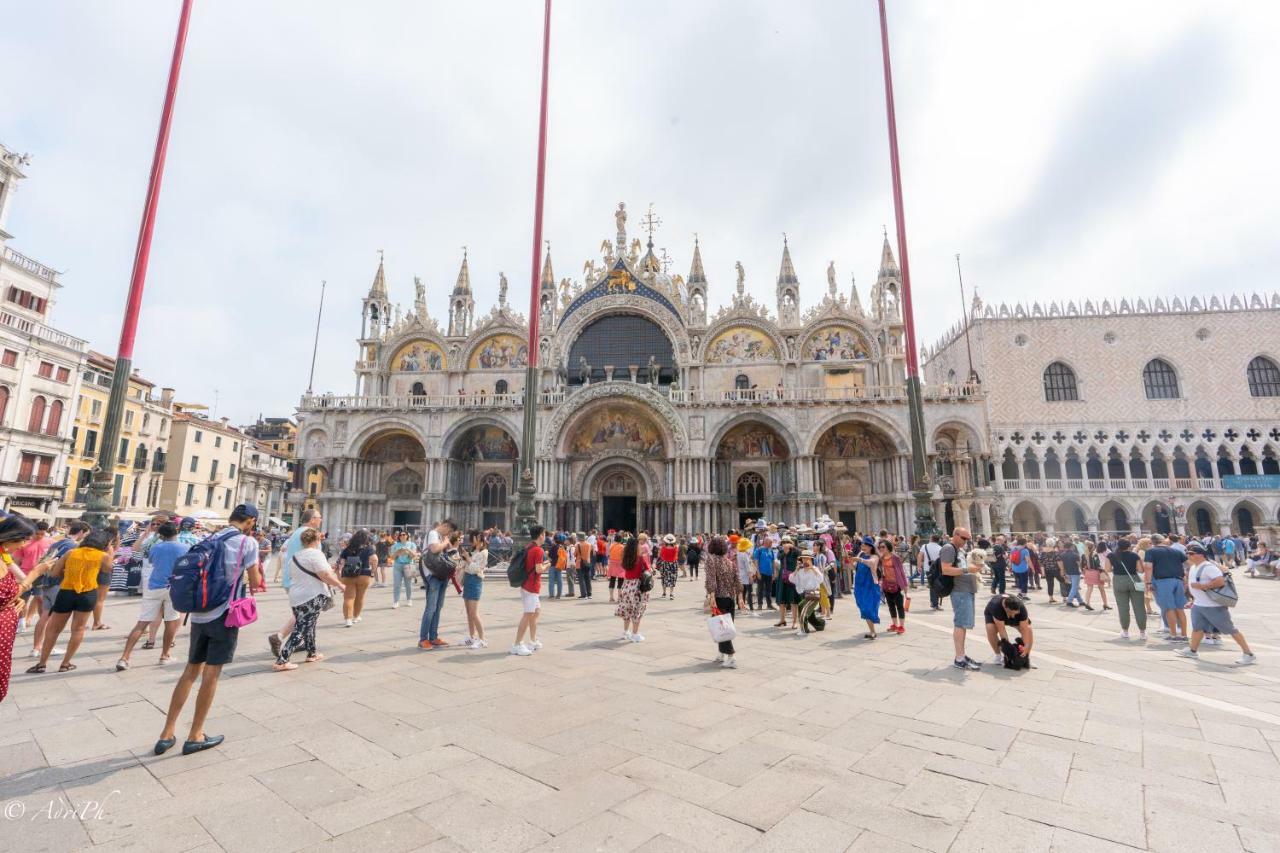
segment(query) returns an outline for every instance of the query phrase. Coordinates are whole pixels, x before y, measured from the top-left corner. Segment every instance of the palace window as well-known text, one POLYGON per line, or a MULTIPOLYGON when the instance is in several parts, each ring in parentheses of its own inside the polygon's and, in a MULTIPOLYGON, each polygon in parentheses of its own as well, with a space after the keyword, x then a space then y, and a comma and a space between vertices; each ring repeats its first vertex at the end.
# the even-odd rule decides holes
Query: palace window
POLYGON ((1247 369, 1247 376, 1250 394, 1254 397, 1280 397, 1280 369, 1274 361, 1264 356, 1257 356, 1249 362, 1247 369))
POLYGON ((743 510, 763 510, 765 502, 764 497, 765 493, 764 480, 758 473, 748 472, 738 478, 737 487, 738 509, 743 510))
POLYGON ((1161 359, 1151 359, 1144 368, 1142 374, 1146 397, 1148 399, 1176 399, 1180 396, 1177 376, 1173 367, 1167 362, 1161 359))
POLYGON ((1043 376, 1045 399, 1050 402, 1065 401, 1075 401, 1079 399, 1075 373, 1069 366, 1059 361, 1054 361, 1045 370, 1043 376))

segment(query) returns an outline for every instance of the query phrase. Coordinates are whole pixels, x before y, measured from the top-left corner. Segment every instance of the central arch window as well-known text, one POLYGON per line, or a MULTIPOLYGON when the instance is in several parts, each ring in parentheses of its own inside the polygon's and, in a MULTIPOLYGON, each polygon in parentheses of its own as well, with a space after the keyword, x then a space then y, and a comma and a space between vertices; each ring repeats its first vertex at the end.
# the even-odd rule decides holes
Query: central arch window
POLYGON ((741 391, 750 389, 750 382, 749 377, 745 374, 738 374, 735 378, 735 390, 741 391))
POLYGON ((637 367, 637 382, 648 383, 648 368, 651 356, 658 371, 657 383, 669 384, 675 376, 675 363, 672 343, 660 326, 648 318, 636 315, 619 314, 606 316, 591 322, 575 340, 570 350, 566 370, 570 384, 581 384, 581 366, 585 358, 592 382, 607 381, 606 366, 613 366, 613 380, 630 380, 630 367, 637 367))
POLYGON ((1161 359, 1151 359, 1144 368, 1142 373, 1145 392, 1147 399, 1176 399, 1180 396, 1177 375, 1174 369, 1168 362, 1161 359))
POLYGON ((1264 356, 1257 356, 1249 362, 1247 369, 1247 376, 1250 394, 1254 397, 1275 397, 1280 396, 1280 369, 1274 361, 1264 356))
POLYGON ((765 506, 765 482, 759 473, 749 472, 739 476, 737 483, 737 502, 740 510, 763 510, 765 506))
POLYGON ((495 473, 489 473, 481 480, 480 489, 480 507, 491 509, 498 508, 505 508, 507 501, 507 484, 505 478, 495 473))
POLYGON ((1069 366, 1059 361, 1054 361, 1045 370, 1043 376, 1045 399, 1050 402, 1063 401, 1075 401, 1079 399, 1075 373, 1069 366))
POLYGON ((416 471, 408 469, 396 472, 387 481, 387 493, 389 497, 402 498, 409 498, 419 496, 422 491, 422 481, 416 471))

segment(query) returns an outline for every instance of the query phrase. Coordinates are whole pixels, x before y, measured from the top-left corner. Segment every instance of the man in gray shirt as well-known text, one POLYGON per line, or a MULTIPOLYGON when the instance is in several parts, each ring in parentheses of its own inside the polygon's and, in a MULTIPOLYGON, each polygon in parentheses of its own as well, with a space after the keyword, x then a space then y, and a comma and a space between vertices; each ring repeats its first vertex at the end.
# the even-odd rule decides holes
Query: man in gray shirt
POLYGON ((955 527, 947 544, 942 546, 939 559, 942 573, 953 579, 953 588, 950 596, 953 610, 953 634, 954 652, 953 667, 965 670, 979 670, 981 665, 965 654, 965 643, 967 631, 973 629, 975 622, 975 600, 979 582, 980 565, 968 566, 965 550, 971 537, 970 531, 963 527, 955 527))

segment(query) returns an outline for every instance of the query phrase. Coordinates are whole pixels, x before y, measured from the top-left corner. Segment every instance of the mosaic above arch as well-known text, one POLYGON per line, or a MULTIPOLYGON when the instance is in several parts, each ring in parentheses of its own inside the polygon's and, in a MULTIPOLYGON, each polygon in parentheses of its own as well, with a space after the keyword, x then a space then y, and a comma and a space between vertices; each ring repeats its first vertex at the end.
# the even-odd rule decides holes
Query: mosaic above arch
POLYGON ((805 342, 801 355, 805 360, 822 361, 845 361, 864 360, 870 358, 872 349, 866 338, 862 333, 847 325, 834 325, 823 327, 810 336, 805 342))
POLYGON ((650 459, 665 455, 665 440, 661 429, 650 415, 637 407, 632 406, 609 404, 595 409, 575 424, 566 444, 566 452, 575 456, 591 456, 610 451, 628 451, 650 459))
POLYGON ((721 332, 707 345, 704 361, 708 364, 737 364, 764 361, 776 361, 779 356, 777 349, 772 339, 760 330, 746 326, 735 326, 721 332))
POLYGON ((395 353, 390 362, 390 370, 398 372, 408 372, 413 373, 442 370, 447 364, 445 354, 437 344, 428 340, 415 340, 405 344, 395 353))
POLYGON ((816 455, 823 458, 881 458, 892 455, 893 450, 889 441, 875 429, 859 423, 840 423, 828 429, 819 440, 816 447, 816 455))
POLYGON ((373 462, 420 462, 425 460, 425 449, 416 436, 400 432, 390 432, 375 438, 366 445, 359 455, 362 460, 373 462))
POLYGON ((720 459, 786 459, 788 454, 787 443, 773 429, 758 423, 747 422, 734 427, 724 435, 716 449, 716 456, 720 459))
POLYGON ((528 343, 514 335, 504 333, 488 337, 473 349, 469 365, 469 369, 514 368, 522 368, 528 365, 528 343))
POLYGON ((513 461, 519 458, 519 447, 512 437, 501 427, 490 425, 473 426, 455 442, 453 452, 455 457, 467 461, 513 461))

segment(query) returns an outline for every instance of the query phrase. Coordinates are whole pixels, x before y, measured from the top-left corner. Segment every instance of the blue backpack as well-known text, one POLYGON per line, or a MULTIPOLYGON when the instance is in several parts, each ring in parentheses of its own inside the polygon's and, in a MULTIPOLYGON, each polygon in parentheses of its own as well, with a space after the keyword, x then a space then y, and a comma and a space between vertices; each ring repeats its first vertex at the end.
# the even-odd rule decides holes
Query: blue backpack
POLYGON ((229 534, 220 533, 206 538, 193 546, 176 560, 169 581, 169 592, 175 610, 186 613, 205 613, 231 601, 232 586, 224 569, 225 559, 225 541, 240 532, 232 528, 229 534))

